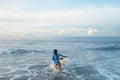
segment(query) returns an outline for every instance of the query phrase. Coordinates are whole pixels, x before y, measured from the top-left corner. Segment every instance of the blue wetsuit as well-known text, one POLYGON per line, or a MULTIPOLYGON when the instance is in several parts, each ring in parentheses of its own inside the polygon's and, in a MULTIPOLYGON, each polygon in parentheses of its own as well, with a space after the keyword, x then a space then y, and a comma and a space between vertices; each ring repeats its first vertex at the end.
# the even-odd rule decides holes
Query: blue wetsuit
POLYGON ((61 62, 59 62, 59 58, 60 56, 65 57, 67 57, 60 54, 58 52, 57 55, 53 54, 52 59, 53 60, 55 65, 57 65, 61 62))

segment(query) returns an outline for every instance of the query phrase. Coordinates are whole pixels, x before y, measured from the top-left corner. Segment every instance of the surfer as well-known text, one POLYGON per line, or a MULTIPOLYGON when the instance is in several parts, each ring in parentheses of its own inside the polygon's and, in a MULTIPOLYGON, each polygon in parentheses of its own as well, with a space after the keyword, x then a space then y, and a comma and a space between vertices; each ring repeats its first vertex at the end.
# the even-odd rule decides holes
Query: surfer
POLYGON ((66 57, 68 56, 64 56, 58 53, 57 49, 54 49, 52 57, 52 59, 54 63, 54 67, 59 70, 57 71, 60 72, 61 70, 61 64, 59 60, 64 58, 60 58, 60 55, 62 57, 66 57))

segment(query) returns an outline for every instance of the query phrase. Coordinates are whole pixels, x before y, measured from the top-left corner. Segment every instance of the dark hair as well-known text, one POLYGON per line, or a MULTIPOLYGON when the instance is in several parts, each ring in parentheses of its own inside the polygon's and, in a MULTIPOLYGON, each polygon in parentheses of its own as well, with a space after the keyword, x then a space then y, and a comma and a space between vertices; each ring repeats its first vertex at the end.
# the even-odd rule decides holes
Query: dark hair
POLYGON ((57 49, 54 49, 54 54, 57 55, 57 49))

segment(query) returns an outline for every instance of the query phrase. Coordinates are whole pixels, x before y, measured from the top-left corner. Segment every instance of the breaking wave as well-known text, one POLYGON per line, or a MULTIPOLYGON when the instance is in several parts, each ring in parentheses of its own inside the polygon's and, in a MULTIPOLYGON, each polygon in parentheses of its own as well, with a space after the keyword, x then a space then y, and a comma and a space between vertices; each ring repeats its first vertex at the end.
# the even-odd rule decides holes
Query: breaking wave
POLYGON ((0 49, 0 54, 11 54, 9 53, 14 54, 27 53, 41 53, 46 51, 33 50, 20 49, 0 49))
POLYGON ((104 47, 96 48, 96 50, 120 50, 120 46, 108 46, 104 47))
POLYGON ((91 48, 91 49, 96 50, 100 50, 107 51, 116 50, 120 50, 120 45, 110 45, 108 46, 101 46, 96 48, 95 46, 95 48, 91 48))

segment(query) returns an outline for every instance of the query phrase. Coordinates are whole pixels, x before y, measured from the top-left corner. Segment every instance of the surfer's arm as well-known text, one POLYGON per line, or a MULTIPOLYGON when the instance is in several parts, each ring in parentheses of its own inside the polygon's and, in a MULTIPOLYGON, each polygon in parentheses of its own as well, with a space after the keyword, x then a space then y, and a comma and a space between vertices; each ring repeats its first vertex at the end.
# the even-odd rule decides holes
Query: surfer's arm
POLYGON ((62 57, 67 57, 69 56, 65 56, 61 54, 58 54, 62 57))

